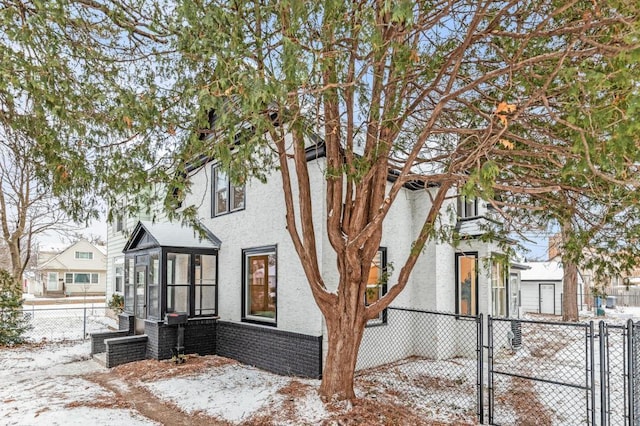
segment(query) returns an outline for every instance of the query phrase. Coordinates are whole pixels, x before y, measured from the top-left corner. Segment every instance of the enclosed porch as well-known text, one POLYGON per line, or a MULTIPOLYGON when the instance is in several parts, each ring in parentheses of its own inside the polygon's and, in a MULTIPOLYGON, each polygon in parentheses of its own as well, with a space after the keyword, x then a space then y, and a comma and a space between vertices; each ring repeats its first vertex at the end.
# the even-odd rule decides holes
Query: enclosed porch
POLYGON ((176 346, 178 326, 169 324, 165 320, 167 314, 176 313, 186 314, 187 322, 184 326, 184 348, 186 353, 215 354, 217 301, 218 255, 221 241, 206 228, 200 233, 178 224, 145 222, 141 221, 136 226, 123 250, 125 257, 124 311, 119 318, 119 330, 127 330, 129 335, 146 335, 148 339, 145 357, 157 359, 166 359, 172 357, 172 349, 176 346))

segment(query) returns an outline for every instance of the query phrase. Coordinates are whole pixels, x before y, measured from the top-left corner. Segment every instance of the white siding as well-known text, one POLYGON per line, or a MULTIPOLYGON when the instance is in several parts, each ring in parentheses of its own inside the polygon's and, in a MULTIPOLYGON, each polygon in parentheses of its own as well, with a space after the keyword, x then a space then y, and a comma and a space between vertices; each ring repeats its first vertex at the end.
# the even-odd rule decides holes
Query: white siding
MULTIPOLYGON (((192 190, 186 199, 184 205, 196 205, 203 224, 211 230, 222 242, 219 253, 218 312, 221 319, 231 321, 240 321, 242 314, 242 250, 273 245, 277 246, 277 329, 318 336, 322 333, 322 318, 313 298, 303 270, 286 228, 283 193, 279 174, 272 173, 265 184, 253 178, 245 186, 245 209, 211 218, 211 168, 214 163, 208 163, 191 176, 192 190)), ((318 228, 323 221, 324 201, 324 183, 321 165, 325 160, 318 160, 318 167, 310 167, 310 177, 313 190, 314 218, 318 228)), ((318 256, 322 259, 322 250, 323 232, 316 232, 318 256)))

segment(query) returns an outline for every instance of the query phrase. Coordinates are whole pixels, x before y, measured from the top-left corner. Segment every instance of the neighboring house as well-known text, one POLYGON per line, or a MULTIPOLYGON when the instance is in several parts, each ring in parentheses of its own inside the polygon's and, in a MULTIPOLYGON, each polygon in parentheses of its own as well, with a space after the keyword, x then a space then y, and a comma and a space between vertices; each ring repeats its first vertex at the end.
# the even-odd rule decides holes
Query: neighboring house
POLYGON ((106 247, 93 245, 88 240, 80 240, 60 252, 40 252, 35 271, 35 281, 30 286, 29 291, 37 296, 53 297, 72 296, 101 296, 105 295, 106 279, 106 247))
MULTIPOLYGON (((521 307, 524 312, 558 315, 562 315, 563 297, 563 284, 564 270, 561 262, 556 260, 545 262, 532 262, 522 263, 530 269, 521 271, 521 307)), ((585 301, 583 279, 579 273, 578 278, 577 293, 571 297, 576 297, 579 310, 584 307, 585 301)))
POLYGON ((107 226, 107 252, 106 275, 106 297, 108 301, 113 294, 124 295, 124 258, 123 249, 131 233, 139 221, 149 221, 155 217, 165 217, 156 211, 140 212, 134 216, 127 213, 127 202, 126 198, 121 198, 117 204, 113 207, 113 220, 107 226))
MULTIPOLYGON (((205 161, 190 169, 191 190, 182 205, 196 207, 205 233, 201 236, 177 224, 142 221, 136 225, 124 247, 124 260, 111 265, 124 265, 121 275, 126 309, 120 317, 120 329, 147 336, 146 356, 161 359, 170 357, 176 342, 176 328, 165 323, 166 313, 185 312, 189 318, 185 333, 186 352, 215 353, 280 373, 319 377, 327 347, 324 319, 316 305, 285 224, 284 203, 280 177, 275 172, 263 183, 253 178, 241 186, 234 185, 215 161, 205 161)), ((479 240, 486 226, 496 226, 486 205, 478 200, 456 199, 453 191, 441 219, 452 228, 457 228, 463 238, 458 246, 437 242, 428 243, 417 263, 405 291, 393 302, 393 306, 450 312, 465 315, 489 314, 497 316, 517 316, 518 273, 510 274, 507 260, 495 244, 479 240)), ((391 265, 402 266, 431 204, 429 189, 409 183, 398 197, 386 219, 380 249, 371 266, 369 287, 365 298, 370 302, 384 294, 396 278, 391 265), (391 276, 388 283, 384 279, 388 272, 391 276)), ((324 146, 320 144, 307 149, 307 160, 316 163, 309 170, 313 194, 318 257, 326 285, 332 290, 337 284, 336 256, 329 243, 325 230, 327 215, 325 207, 324 146)), ((464 336, 445 336, 432 340, 441 358, 460 355, 455 342, 464 336)), ((384 312, 369 325, 385 328, 389 333, 412 333, 395 327, 384 312)), ((434 334, 451 331, 437 328, 434 334)), ((404 356, 414 355, 408 347, 404 356)), ((116 249, 109 247, 110 258, 116 249)))

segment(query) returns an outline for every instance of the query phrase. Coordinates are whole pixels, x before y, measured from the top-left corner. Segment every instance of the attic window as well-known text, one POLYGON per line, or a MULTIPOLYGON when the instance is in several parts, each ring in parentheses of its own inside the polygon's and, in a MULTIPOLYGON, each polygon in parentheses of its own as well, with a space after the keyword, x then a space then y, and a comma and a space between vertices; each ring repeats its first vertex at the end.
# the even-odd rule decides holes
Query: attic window
POLYGON ((75 259, 93 260, 93 254, 92 252, 76 251, 75 254, 75 259))

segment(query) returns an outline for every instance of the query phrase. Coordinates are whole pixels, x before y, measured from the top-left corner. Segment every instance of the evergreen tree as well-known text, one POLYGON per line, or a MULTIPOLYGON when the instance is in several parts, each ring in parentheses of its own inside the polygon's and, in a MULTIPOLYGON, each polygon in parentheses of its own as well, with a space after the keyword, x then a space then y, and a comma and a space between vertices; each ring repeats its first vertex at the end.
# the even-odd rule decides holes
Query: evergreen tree
POLYGON ((23 343, 25 339, 24 336, 25 332, 29 330, 30 326, 22 310, 22 302, 21 293, 17 291, 15 281, 11 275, 6 270, 0 270, 0 346, 11 346, 23 343))

